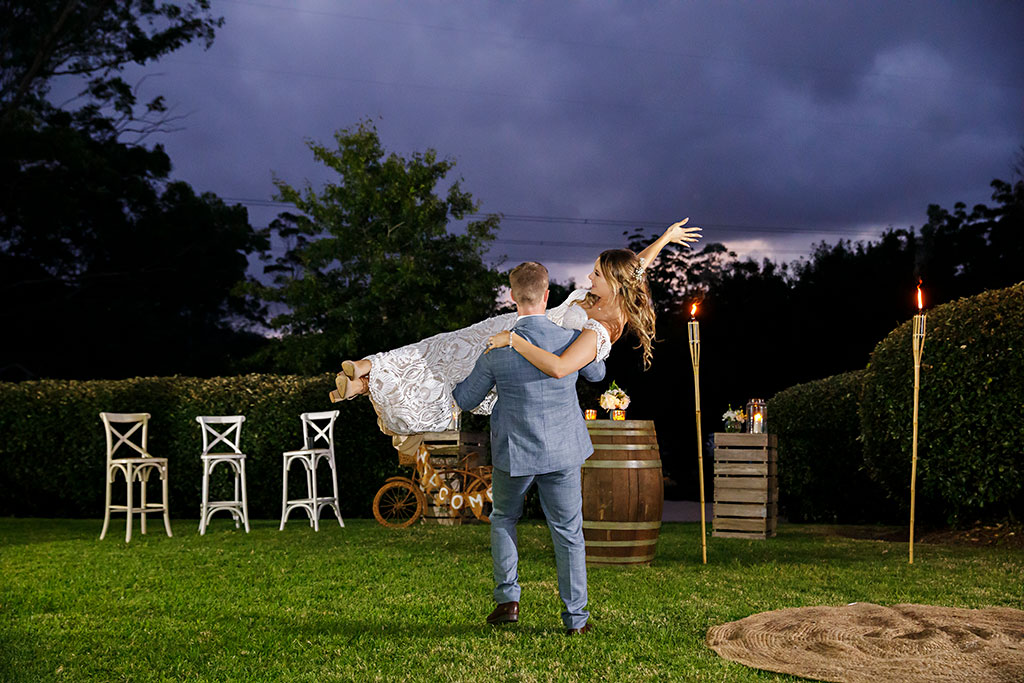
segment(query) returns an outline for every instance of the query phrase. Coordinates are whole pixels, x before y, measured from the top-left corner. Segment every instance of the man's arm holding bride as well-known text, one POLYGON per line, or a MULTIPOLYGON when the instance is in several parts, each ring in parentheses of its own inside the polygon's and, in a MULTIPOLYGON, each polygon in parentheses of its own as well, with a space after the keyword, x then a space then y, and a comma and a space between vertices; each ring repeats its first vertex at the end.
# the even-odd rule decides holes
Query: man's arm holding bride
POLYGON ((495 375, 491 365, 491 358, 484 352, 477 360, 471 373, 452 390, 453 397, 461 410, 472 410, 480 404, 495 385, 495 375))
POLYGON ((510 346, 532 364, 546 374, 556 378, 562 378, 574 372, 579 372, 587 381, 594 382, 601 381, 605 375, 604 361, 594 362, 597 354, 597 333, 590 329, 584 329, 566 349, 559 356, 535 345, 515 332, 504 331, 490 337, 488 352, 495 349, 510 346))

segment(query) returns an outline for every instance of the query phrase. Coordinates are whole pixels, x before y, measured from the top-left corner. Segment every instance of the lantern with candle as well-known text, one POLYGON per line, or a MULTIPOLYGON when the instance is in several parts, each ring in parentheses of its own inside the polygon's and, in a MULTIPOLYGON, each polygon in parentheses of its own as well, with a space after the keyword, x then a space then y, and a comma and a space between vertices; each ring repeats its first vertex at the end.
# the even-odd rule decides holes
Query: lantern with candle
POLYGON ((766 410, 766 402, 762 399, 755 398, 748 401, 746 408, 746 432, 758 434, 765 432, 766 410))

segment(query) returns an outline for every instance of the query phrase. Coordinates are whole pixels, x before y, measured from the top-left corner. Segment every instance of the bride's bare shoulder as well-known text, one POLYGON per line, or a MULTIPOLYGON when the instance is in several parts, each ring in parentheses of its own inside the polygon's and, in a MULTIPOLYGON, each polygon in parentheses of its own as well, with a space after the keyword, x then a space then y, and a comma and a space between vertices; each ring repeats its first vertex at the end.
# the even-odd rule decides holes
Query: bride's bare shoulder
POLYGON ((607 331, 613 344, 621 335, 623 330, 623 326, 618 320, 599 317, 598 312, 594 307, 587 311, 589 319, 600 323, 607 331))

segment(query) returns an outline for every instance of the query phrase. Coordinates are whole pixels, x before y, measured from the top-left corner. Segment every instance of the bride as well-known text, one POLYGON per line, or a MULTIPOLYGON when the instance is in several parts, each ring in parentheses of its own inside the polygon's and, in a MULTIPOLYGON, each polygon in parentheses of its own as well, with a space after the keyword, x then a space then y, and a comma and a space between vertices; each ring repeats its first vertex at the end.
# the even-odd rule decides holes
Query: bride
MULTIPOLYGON (((451 396, 452 388, 469 375, 481 351, 509 345, 546 374, 561 378, 596 360, 606 359, 611 347, 628 330, 636 336, 646 370, 650 365, 655 328, 655 318, 645 271, 666 245, 697 242, 702 228, 686 226, 688 218, 669 226, 662 235, 637 255, 629 249, 612 249, 600 253, 589 276, 591 290, 577 289, 562 304, 545 312, 549 319, 566 328, 583 330, 577 339, 558 357, 509 332, 517 316, 514 312, 496 316, 459 330, 442 333, 409 345, 356 360, 345 360, 336 379, 337 390, 330 393, 332 402, 368 395, 379 417, 378 423, 383 431, 393 437, 397 449, 404 440, 403 436, 448 429, 458 410, 451 396)), ((472 413, 489 414, 497 397, 493 391, 472 413)))

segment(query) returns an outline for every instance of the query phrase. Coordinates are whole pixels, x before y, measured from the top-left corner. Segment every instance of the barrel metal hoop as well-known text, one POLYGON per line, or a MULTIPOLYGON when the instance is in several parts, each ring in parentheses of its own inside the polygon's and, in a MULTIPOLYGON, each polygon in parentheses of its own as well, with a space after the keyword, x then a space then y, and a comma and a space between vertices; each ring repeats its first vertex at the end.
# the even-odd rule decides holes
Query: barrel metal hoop
POLYGON ((598 541, 586 540, 585 546, 589 547, 620 547, 643 546, 648 546, 655 545, 658 541, 657 537, 656 539, 644 539, 621 541, 598 541))
POLYGON ((649 530, 660 529, 662 521, 646 522, 635 522, 595 521, 584 520, 582 523, 583 529, 606 530, 649 530))
POLYGON ((652 561, 654 558, 654 553, 649 555, 622 557, 599 556, 589 555, 586 556, 586 562, 590 564, 632 564, 652 561))
POLYGON ((584 468, 623 469, 661 468, 662 464, 659 458, 652 460, 589 460, 584 462, 582 466, 584 468))
POLYGON ((593 448, 596 450, 652 450, 656 451, 659 450, 657 443, 651 444, 593 444, 593 448))

